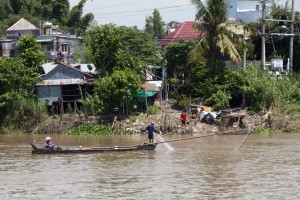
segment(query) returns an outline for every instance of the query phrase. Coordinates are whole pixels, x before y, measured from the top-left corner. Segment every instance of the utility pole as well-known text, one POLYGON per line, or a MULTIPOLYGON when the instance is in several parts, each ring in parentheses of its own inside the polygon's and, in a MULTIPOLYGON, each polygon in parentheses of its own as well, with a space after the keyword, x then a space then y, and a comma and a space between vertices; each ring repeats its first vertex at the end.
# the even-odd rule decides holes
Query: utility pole
POLYGON ((291 13, 291 24, 290 31, 292 35, 290 37, 289 55, 289 69, 287 71, 288 74, 292 73, 293 69, 293 49, 294 37, 293 33, 294 35, 294 23, 295 19, 294 6, 294 0, 292 0, 291 13))
MULTIPOLYGON (((246 46, 244 46, 244 51, 243 66, 244 71, 246 68, 246 53, 247 51, 246 46)), ((246 44, 246 35, 245 26, 243 32, 244 32, 243 35, 244 45, 247 45, 246 44)))
POLYGON ((261 66, 264 71, 265 72, 266 72, 265 61, 265 23, 266 7, 266 0, 262 0, 262 41, 261 39, 262 44, 260 45, 262 45, 261 52, 261 66))

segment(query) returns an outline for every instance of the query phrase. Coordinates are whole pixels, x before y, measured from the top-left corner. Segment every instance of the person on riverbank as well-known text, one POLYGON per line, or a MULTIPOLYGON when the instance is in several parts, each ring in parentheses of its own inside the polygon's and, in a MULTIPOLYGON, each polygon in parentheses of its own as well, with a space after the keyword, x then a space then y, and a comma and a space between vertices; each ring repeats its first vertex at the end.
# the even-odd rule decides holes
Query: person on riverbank
POLYGON ((152 123, 146 127, 146 129, 148 133, 148 139, 149 143, 153 143, 154 139, 154 133, 155 129, 154 122, 150 122, 152 123))
POLYGON ((45 148, 53 148, 54 146, 53 142, 52 144, 52 139, 50 137, 46 137, 45 140, 45 148))
POLYGON ((184 109, 181 114, 181 118, 182 126, 185 126, 186 125, 187 115, 184 109))

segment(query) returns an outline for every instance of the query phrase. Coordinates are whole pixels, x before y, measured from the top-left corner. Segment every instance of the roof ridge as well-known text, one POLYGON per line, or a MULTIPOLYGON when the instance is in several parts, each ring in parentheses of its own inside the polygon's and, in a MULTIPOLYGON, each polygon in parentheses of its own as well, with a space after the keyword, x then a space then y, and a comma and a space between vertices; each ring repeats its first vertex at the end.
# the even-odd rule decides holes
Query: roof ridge
POLYGON ((22 22, 27 23, 26 25, 28 26, 29 24, 29 28, 26 30, 36 30, 40 29, 29 21, 24 18, 22 18, 19 20, 6 30, 7 31, 12 31, 21 30, 21 31, 24 29, 13 29, 16 27, 22 22))
POLYGON ((93 76, 76 68, 66 63, 62 62, 61 62, 57 65, 61 64, 75 70, 83 74, 87 75, 91 77, 93 77, 93 76))
POLYGON ((20 21, 24 20, 24 18, 22 18, 16 22, 10 27, 6 30, 8 31, 17 25, 20 21))
POLYGON ((174 39, 172 41, 178 37, 176 36, 180 33, 181 29, 185 26, 183 25, 187 22, 183 22, 180 26, 178 30, 177 28, 175 35, 174 34, 174 39))

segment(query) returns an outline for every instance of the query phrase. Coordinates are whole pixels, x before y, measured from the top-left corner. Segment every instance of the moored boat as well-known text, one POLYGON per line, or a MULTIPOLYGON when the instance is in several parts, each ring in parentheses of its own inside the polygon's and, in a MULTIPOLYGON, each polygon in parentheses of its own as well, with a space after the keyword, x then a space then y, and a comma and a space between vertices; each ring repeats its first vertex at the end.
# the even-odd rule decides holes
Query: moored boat
POLYGON ((92 147, 88 148, 80 147, 67 148, 59 147, 50 148, 38 147, 33 144, 31 144, 32 148, 32 154, 56 154, 63 153, 61 154, 68 153, 91 153, 110 152, 130 151, 149 150, 153 150, 156 148, 157 144, 157 143, 150 144, 148 143, 144 143, 144 144, 129 146, 122 146, 102 147, 92 147))

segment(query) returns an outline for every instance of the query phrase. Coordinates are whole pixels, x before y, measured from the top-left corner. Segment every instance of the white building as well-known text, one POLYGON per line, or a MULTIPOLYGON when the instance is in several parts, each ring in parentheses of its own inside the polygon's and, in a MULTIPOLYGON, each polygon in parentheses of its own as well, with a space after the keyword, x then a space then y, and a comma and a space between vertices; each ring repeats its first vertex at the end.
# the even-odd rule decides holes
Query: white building
MULTIPOLYGON (((247 23, 256 21, 262 17, 262 1, 260 0, 226 0, 227 12, 227 17, 230 19, 240 19, 247 23)), ((286 6, 291 9, 292 0, 274 0, 272 1, 278 5, 284 7, 286 6)), ((266 2, 266 11, 270 10, 272 0, 269 0, 267 4, 266 2)), ((295 0, 295 10, 299 11, 300 9, 300 3, 295 0)))

